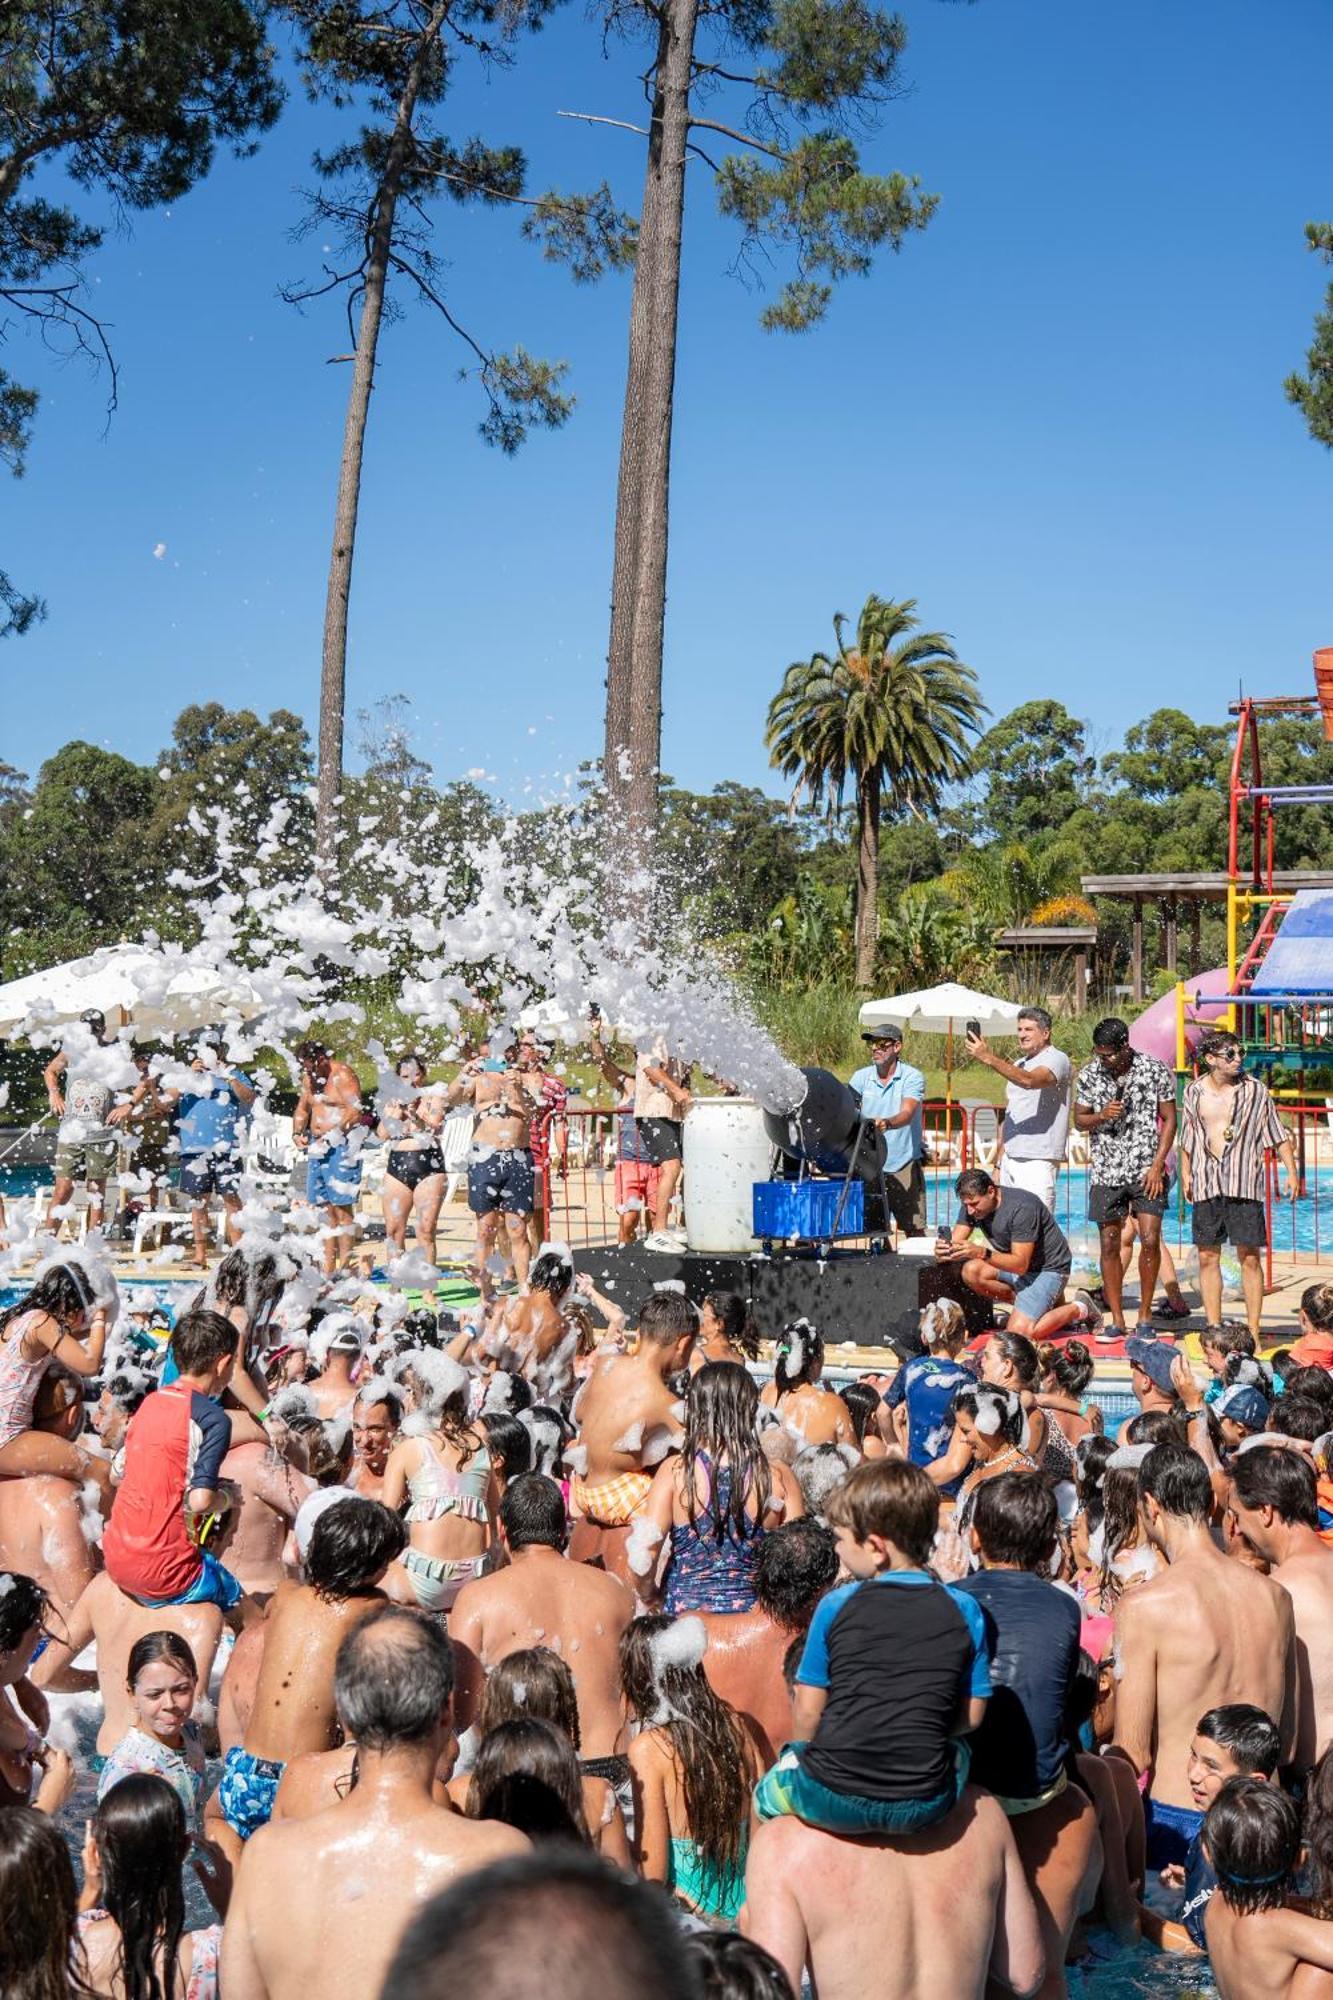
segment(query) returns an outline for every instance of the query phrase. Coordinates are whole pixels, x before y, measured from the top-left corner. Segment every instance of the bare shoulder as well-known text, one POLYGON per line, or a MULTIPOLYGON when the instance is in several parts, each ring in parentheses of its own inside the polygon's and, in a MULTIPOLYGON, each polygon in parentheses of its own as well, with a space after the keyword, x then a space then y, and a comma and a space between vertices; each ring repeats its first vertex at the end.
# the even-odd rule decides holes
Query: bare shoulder
POLYGON ((470 1819, 441 1806, 428 1822, 421 1827, 421 1845, 456 1868, 466 1869, 485 1866, 492 1862, 520 1856, 531 1850, 531 1843, 526 1835, 500 1821, 470 1819))

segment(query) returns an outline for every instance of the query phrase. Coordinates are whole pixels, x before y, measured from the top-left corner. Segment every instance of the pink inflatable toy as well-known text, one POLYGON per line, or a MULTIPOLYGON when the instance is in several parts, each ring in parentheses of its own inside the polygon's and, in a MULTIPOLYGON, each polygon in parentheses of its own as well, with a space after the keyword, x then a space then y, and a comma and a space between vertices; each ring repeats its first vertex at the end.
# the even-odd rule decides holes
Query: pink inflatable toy
MULTIPOLYGON (((1176 997, 1173 989, 1150 1005, 1130 1026, 1130 1043, 1135 1049, 1156 1057, 1174 1071, 1176 1060, 1176 997)), ((1192 1049, 1202 1034, 1218 1020, 1229 990, 1229 976, 1225 968, 1217 968, 1186 980, 1186 1049, 1192 1049)))

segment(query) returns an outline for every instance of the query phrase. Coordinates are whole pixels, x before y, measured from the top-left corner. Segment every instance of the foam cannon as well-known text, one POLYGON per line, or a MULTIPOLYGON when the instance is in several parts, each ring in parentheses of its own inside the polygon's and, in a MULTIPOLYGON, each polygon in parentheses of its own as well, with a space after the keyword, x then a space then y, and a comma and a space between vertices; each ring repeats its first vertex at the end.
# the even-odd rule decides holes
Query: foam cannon
POLYGON ((823 1174, 844 1178, 850 1173, 867 1184, 878 1185, 883 1169, 885 1146, 883 1134, 862 1123, 859 1103, 847 1084, 825 1069, 811 1067, 800 1071, 805 1081, 804 1095, 793 1109, 782 1111, 764 1108, 764 1123, 770 1141, 787 1156, 823 1174))

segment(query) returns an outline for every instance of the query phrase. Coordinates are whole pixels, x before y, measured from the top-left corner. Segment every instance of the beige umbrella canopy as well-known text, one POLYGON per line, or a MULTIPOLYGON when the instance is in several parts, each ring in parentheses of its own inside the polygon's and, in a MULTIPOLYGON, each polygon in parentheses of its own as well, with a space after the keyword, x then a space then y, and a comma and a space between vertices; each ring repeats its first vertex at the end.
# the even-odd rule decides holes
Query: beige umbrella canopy
POLYGON ((951 1124, 954 1034, 962 1035, 968 1022, 977 1022, 982 1036, 1015 1035, 1020 1008, 1016 1003, 976 991, 956 982, 946 982, 934 987, 898 996, 864 1002, 858 1014, 862 1031, 891 1026, 920 1033, 943 1034, 946 1038, 946 1134, 951 1124))
POLYGON ((178 951, 152 951, 142 945, 120 944, 0 985, 0 1039, 17 1039, 73 1021, 91 1009, 101 1012, 111 1030, 129 1023, 149 1034, 174 1034, 222 1022, 251 1019, 263 1006, 259 994, 241 977, 192 960, 178 951))

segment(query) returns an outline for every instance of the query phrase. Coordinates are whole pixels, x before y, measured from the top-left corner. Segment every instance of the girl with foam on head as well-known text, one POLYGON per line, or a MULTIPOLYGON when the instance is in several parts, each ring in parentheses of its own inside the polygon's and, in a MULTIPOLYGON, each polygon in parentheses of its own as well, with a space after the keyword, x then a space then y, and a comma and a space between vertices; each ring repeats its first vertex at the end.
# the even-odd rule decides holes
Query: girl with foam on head
POLYGON ((109 1311, 114 1309, 114 1285, 110 1297, 98 1289, 85 1266, 73 1257, 45 1266, 27 1296, 0 1313, 0 1477, 19 1477, 33 1473, 49 1473, 80 1481, 92 1476, 104 1487, 109 1483, 109 1466, 70 1441, 30 1428, 38 1385, 54 1360, 78 1376, 92 1377, 100 1373, 105 1350, 109 1311))
POLYGON ((788 1323, 775 1345, 774 1378, 764 1389, 762 1401, 775 1410, 781 1422, 796 1436, 802 1447, 830 1443, 854 1443, 855 1427, 843 1398, 824 1384, 825 1343, 821 1331, 806 1317, 788 1323))
POLYGON ((479 1574, 493 1540, 499 1493, 485 1432, 469 1418, 470 1380, 464 1368, 439 1350, 423 1349, 402 1357, 394 1366, 409 1406, 398 1441, 390 1452, 381 1487, 384 1504, 397 1513, 406 1505, 409 1544, 401 1558, 413 1599, 426 1611, 447 1611, 465 1583, 479 1574))

